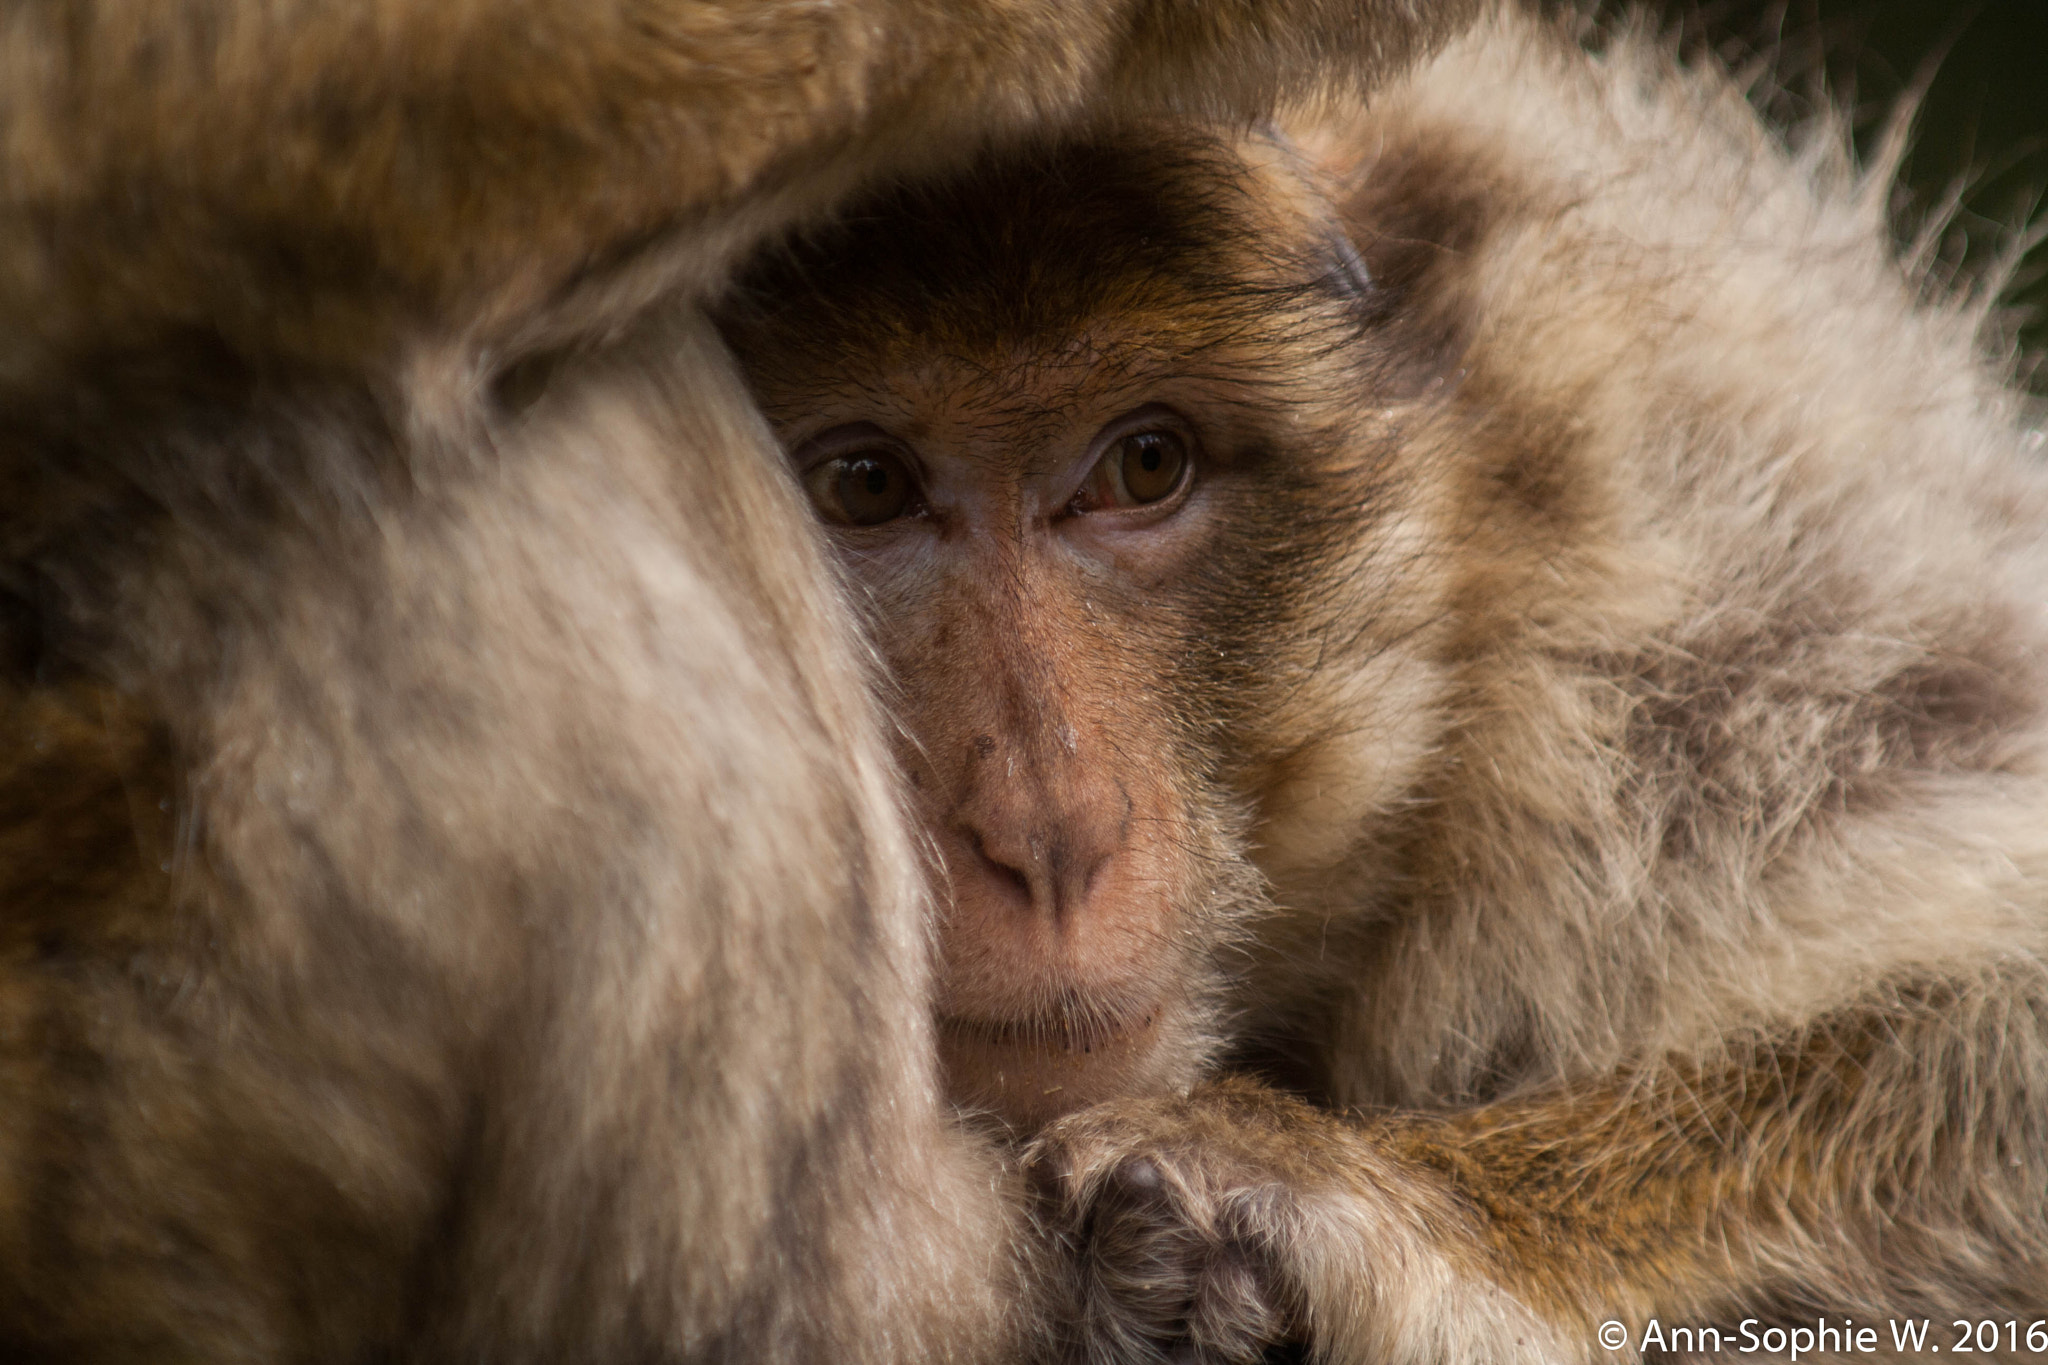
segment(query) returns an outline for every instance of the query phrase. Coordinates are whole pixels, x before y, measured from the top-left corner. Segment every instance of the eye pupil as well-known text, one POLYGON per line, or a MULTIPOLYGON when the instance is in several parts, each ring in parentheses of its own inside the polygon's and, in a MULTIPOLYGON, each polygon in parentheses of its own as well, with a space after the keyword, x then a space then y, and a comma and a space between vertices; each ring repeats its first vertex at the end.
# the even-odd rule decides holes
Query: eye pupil
POLYGON ((1183 439, 1172 430, 1136 432, 1120 440, 1121 483, 1132 504, 1152 503, 1164 499, 1179 487, 1188 460, 1183 439))
POLYGON ((878 464, 870 463, 866 471, 864 479, 867 492, 872 495, 881 495, 887 488, 889 481, 888 471, 878 464))

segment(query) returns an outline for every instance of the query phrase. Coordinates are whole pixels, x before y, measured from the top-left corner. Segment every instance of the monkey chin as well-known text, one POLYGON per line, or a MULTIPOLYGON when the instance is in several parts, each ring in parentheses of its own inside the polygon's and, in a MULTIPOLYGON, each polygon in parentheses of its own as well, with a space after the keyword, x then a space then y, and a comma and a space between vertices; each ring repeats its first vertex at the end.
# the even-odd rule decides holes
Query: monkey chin
POLYGON ((1161 1003, 1107 1020, 1092 1020, 1085 1025, 1062 1018, 1036 1018, 998 1022, 943 1016, 938 1020, 939 1051, 947 1092, 964 1111, 991 1115, 1019 1134, 1028 1134, 1065 1114, 1111 1098, 1158 1092, 1186 1082, 1178 1060, 1194 1050, 1175 1042, 1191 1032, 1181 1008, 1161 1003))

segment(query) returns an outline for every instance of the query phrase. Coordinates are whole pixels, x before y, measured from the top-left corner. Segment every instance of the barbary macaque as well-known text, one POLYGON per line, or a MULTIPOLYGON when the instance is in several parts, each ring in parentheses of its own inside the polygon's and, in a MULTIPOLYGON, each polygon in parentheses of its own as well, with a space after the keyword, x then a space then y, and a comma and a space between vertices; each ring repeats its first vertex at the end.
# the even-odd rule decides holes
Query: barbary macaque
POLYGON ((1888 1322, 1932 1319, 1934 1343, 2029 1359, 2048 1309, 2048 483, 2029 409, 1980 347, 1985 301, 1931 301, 1890 249, 1887 168, 1859 175, 1832 127, 1792 154, 1718 69, 1686 68, 1635 28, 1584 47, 1567 27, 1505 6, 1394 85, 1244 132, 1158 125, 987 158, 967 174, 886 191, 759 260, 734 289, 722 321, 832 543, 881 657, 941 913, 936 1018, 952 1097, 1024 1139, 1048 1221, 1069 1250, 1065 1353, 1087 1361, 1254 1360, 1276 1343, 1327 1361, 1593 1361, 1743 1350, 1861 1359, 1899 1349, 1888 1322))
POLYGON ((1257 3, 786 4, 665 0, 279 5, 247 0, 93 0, 10 7, 0 33, 0 1356, 10 1361, 952 1362, 1019 1359, 1039 1332, 1026 1212, 1014 1162, 952 1121, 936 1080, 922 887, 856 644, 797 491, 700 304, 738 252, 884 174, 957 165, 982 147, 1143 112, 1251 116, 1319 70, 1370 81, 1437 39, 1466 6, 1297 0, 1257 3))

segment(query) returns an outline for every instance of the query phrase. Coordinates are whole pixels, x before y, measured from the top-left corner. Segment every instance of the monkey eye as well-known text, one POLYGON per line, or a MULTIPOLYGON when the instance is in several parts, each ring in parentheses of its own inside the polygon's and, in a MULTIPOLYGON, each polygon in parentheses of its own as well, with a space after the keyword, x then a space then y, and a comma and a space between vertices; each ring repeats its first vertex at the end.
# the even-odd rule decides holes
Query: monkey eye
POLYGON ((916 493, 916 480, 906 460, 888 445, 866 445, 818 461, 806 470, 802 480, 814 506, 826 520, 839 525, 874 526, 893 520, 911 511, 916 493))
POLYGON ((1077 511, 1140 507, 1163 502, 1184 487, 1192 464, 1187 436, 1169 427, 1147 427, 1119 434, 1103 453, 1076 500, 1077 511))

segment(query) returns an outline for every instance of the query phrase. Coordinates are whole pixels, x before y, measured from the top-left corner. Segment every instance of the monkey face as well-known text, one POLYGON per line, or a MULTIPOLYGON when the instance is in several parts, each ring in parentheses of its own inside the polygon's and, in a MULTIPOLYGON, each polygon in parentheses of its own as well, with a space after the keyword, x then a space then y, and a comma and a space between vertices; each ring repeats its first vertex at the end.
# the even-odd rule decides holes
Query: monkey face
POLYGON ((1187 592, 1228 508, 1229 448, 1201 408, 1168 386, 1099 381, 1093 364, 1004 367, 1004 384, 978 382, 984 370, 936 358, 912 373, 868 375, 852 400, 812 394, 786 436, 805 487, 871 605, 872 628, 899 689, 909 740, 900 756, 918 801, 945 904, 940 926, 942 1046, 956 1095, 1026 1124, 1111 1094, 1152 1088, 1183 1075, 1207 1028, 1210 921, 1239 915, 1254 899, 1247 879, 1217 872, 1241 866, 1234 822, 1199 777, 1209 765, 1160 681, 1180 675, 1200 642, 1187 592))
POLYGON ((1324 745, 1269 737, 1305 677, 1344 676, 1329 661, 1374 637, 1370 629, 1333 646, 1317 621, 1330 593, 1303 593, 1304 566, 1342 575, 1359 566, 1359 499, 1372 498, 1374 523, 1398 520, 1408 485, 1387 475, 1389 443, 1359 440, 1355 280, 1301 186, 1232 147, 1174 145, 1132 153, 1071 149, 849 215, 850 226, 751 275, 726 326, 865 611, 905 732, 899 748, 941 895, 938 1024, 954 1097, 1026 1129, 1106 1097, 1180 1088, 1194 1079, 1220 1032, 1221 989, 1267 899, 1251 846, 1264 801, 1303 774, 1319 795, 1334 788, 1324 745))

